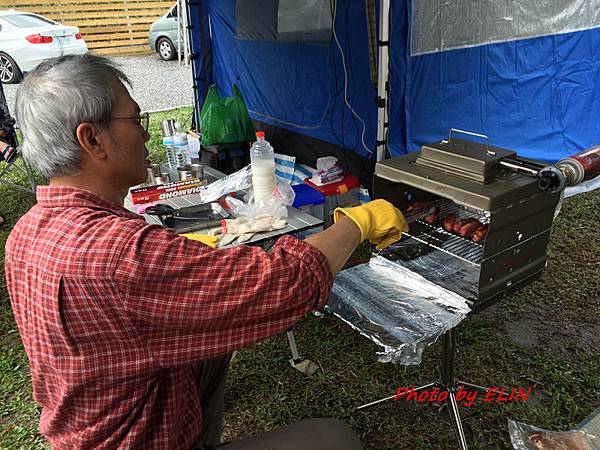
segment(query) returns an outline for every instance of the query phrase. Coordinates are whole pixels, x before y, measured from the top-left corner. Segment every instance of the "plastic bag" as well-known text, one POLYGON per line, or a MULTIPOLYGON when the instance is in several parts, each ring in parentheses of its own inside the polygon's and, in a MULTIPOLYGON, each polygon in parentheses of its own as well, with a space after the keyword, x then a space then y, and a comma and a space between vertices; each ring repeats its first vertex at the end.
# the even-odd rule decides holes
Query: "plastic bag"
POLYGON ((551 431, 539 428, 523 423, 513 421, 509 419, 508 422, 509 434, 514 448, 518 450, 600 450, 600 439, 596 436, 591 435, 582 431, 573 431, 559 432, 551 431))
POLYGON ((252 185, 251 176, 251 171, 250 166, 246 166, 238 171, 217 180, 207 185, 200 193, 202 203, 206 203, 214 201, 232 192, 248 189, 252 185))
POLYGON ((200 115, 202 135, 202 144, 206 146, 210 145, 242 142, 246 142, 254 140, 255 132, 250 119, 247 108, 242 95, 236 85, 233 85, 233 97, 220 97, 216 85, 212 85, 208 90, 200 115))
POLYGON ((267 202, 255 202, 251 189, 246 202, 230 197, 226 198, 226 202, 230 209, 231 214, 235 217, 252 217, 266 214, 271 216, 283 218, 288 216, 287 206, 293 205, 295 197, 295 193, 289 184, 282 183, 278 183, 271 199, 267 202))

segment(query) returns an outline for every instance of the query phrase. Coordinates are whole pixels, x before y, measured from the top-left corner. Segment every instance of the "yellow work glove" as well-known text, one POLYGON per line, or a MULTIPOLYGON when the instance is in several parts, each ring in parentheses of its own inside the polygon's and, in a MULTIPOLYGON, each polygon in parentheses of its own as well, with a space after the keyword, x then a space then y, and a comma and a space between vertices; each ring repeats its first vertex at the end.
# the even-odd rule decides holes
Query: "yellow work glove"
POLYGON ((212 248, 217 248, 219 239, 217 236, 213 236, 204 234, 186 233, 188 234, 180 234, 184 237, 191 240, 199 241, 212 248))
POLYGON ((379 199, 356 207, 348 208, 336 208, 334 212, 334 222, 338 222, 340 215, 345 215, 353 221, 358 226, 361 231, 361 241, 367 239, 379 250, 387 247, 401 238, 402 232, 408 231, 408 225, 402 213, 390 203, 383 199, 379 199))

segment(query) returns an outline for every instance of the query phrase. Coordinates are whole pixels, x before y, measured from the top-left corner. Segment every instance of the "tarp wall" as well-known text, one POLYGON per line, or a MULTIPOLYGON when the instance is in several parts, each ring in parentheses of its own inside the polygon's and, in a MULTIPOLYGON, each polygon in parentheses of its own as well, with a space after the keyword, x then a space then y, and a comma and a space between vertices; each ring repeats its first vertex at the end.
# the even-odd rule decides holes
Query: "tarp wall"
MULTIPOLYGON (((394 153, 404 149, 415 150, 423 143, 437 140, 447 135, 447 130, 452 127, 488 135, 493 144, 518 151, 522 156, 553 161, 600 142, 600 122, 597 118, 600 113, 600 28, 582 31, 428 54, 415 57, 410 56, 405 33, 393 32, 393 49, 405 48, 403 62, 396 50, 392 59, 392 88, 405 83, 404 102, 396 102, 397 94, 392 94, 391 113, 391 124, 405 121, 405 130, 394 126, 390 130, 390 142, 394 153)), ((407 14, 409 6, 403 2, 393 2, 393 23, 407 14)))
MULTIPOLYGON (((392 156, 416 150, 424 143, 446 138, 451 127, 488 135, 492 145, 514 149, 522 156, 553 161, 600 142, 600 47, 600 32, 598 28, 414 56, 410 54, 411 1, 393 1, 391 13, 390 106, 388 143, 392 156)), ((242 39, 236 37, 236 0, 203 0, 201 6, 211 25, 211 65, 204 60, 210 56, 204 51, 194 64, 199 90, 204 89, 202 83, 214 79, 223 95, 229 95, 233 82, 239 86, 245 97, 251 115, 254 119, 340 146, 366 157, 375 151, 376 127, 375 87, 370 80, 364 0, 340 0, 337 5, 335 31, 345 58, 344 62, 333 35, 327 45, 242 39), (344 96, 356 114, 351 113, 344 96), (205 74, 212 64, 212 74, 205 74)), ((199 6, 190 5, 193 25, 201 22, 199 6)), ((193 42, 199 41, 199 31, 192 31, 193 42)))
MULTIPOLYGON (((357 118, 349 110, 344 101, 344 77, 340 51, 333 41, 328 45, 308 45, 300 43, 241 39, 236 38, 236 27, 235 0, 202 1, 210 18, 212 37, 213 78, 222 95, 231 95, 231 87, 235 82, 242 91, 252 118, 291 130, 353 150, 364 156, 370 155, 362 145, 362 126, 357 118)), ((348 74, 347 91, 348 102, 365 123, 365 143, 373 152, 376 130, 375 87, 370 83, 364 2, 345 2, 338 5, 336 29, 341 46, 345 53, 348 74)))

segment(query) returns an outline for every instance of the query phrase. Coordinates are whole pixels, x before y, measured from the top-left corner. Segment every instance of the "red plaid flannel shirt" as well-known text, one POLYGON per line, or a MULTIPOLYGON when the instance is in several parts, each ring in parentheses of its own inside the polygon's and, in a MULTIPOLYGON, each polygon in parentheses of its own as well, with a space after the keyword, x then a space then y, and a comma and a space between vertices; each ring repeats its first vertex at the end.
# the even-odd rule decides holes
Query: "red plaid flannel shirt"
POLYGON ((34 398, 42 406, 40 431, 57 448, 101 448, 188 449, 201 431, 202 416, 190 363, 230 352, 286 330, 306 312, 323 307, 328 298, 333 278, 324 256, 315 248, 292 237, 281 237, 270 254, 259 248, 243 246, 217 250, 184 238, 155 225, 149 225, 138 216, 89 192, 73 188, 42 186, 37 191, 38 202, 18 223, 7 240, 5 265, 8 290, 19 331, 30 361, 34 398))

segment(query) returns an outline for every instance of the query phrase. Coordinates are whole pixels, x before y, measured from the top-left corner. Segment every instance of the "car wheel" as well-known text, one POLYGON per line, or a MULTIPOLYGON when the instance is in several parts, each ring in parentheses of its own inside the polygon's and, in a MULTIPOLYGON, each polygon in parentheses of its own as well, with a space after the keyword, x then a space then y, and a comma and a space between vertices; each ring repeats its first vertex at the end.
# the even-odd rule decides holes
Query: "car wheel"
POLYGON ((0 53, 0 81, 5 84, 10 84, 18 82, 22 78, 22 73, 16 63, 11 57, 4 53, 0 53))
POLYGON ((175 59, 176 55, 176 51, 171 41, 167 38, 163 38, 158 39, 157 47, 157 51, 159 55, 162 60, 167 61, 175 59))

